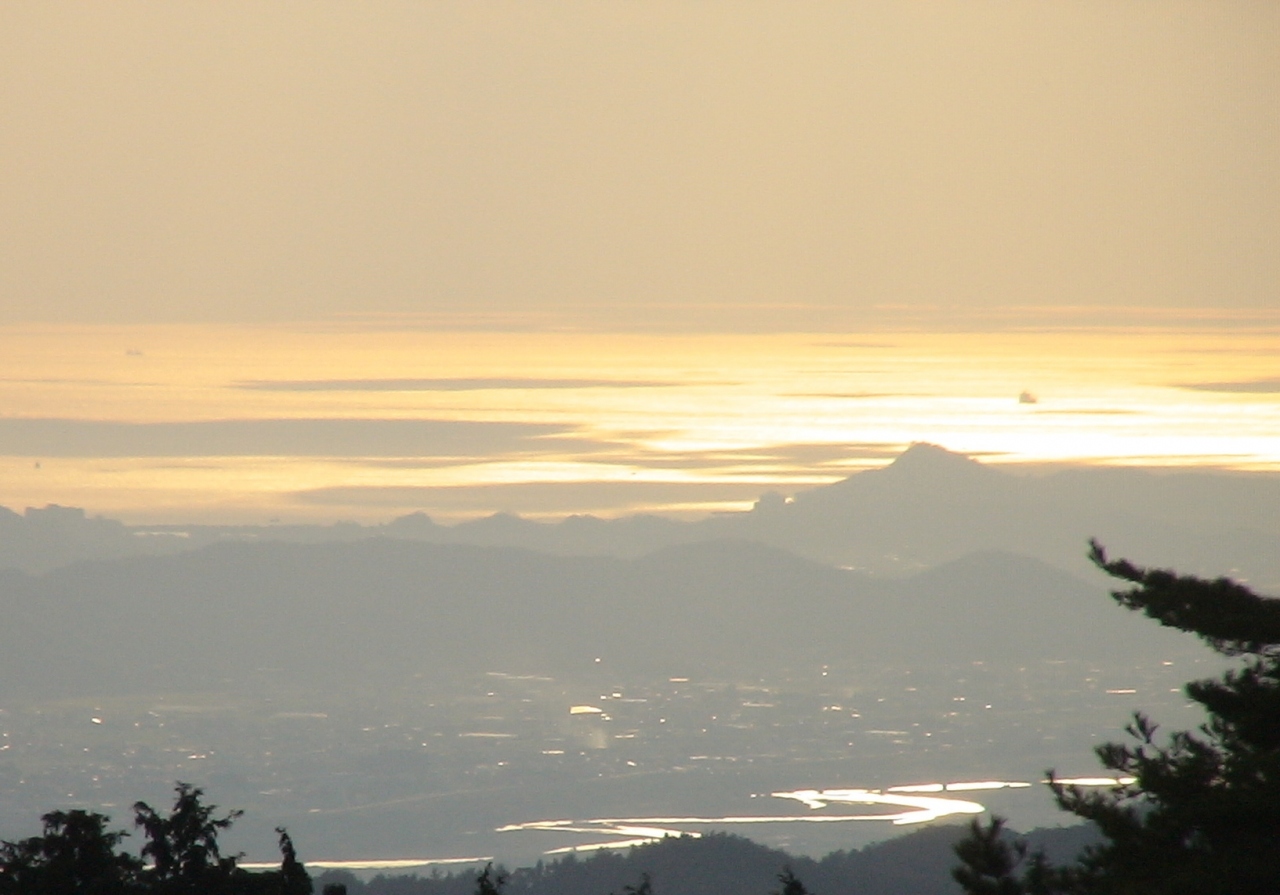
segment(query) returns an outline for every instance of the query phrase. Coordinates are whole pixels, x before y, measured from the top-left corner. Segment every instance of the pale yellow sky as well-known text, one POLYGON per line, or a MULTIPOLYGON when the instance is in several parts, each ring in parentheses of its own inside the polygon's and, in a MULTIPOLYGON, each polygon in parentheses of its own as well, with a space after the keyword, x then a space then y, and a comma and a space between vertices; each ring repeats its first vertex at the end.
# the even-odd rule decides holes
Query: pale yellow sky
POLYGON ((503 325, 555 318, 570 325, 626 326, 684 312, 691 327, 841 328, 875 305, 935 305, 947 309, 1034 305, 1275 308, 1280 298, 1280 5, 1273 2, 1078 2, 602 3, 54 2, 0 4, 0 323, 314 320, 353 314, 477 315, 503 325))
POLYGON ((0 326, 0 505, 18 508, 59 502, 135 522, 378 521, 422 509, 445 521, 504 511, 552 518, 585 511, 609 517, 638 511, 687 514, 746 509, 767 490, 793 494, 887 462, 914 441, 929 441, 998 464, 1090 463, 1280 471, 1280 313, 1271 313, 1253 329, 1111 328, 1103 330, 922 333, 884 330, 854 335, 383 331, 301 326, 0 326))
POLYGON ((382 518, 418 508, 455 517, 500 510, 543 513, 742 508, 770 487, 790 491, 841 478, 921 439, 996 460, 1277 468, 1280 332, 1280 4, 1272 2, 842 2, 836 3, 62 2, 0 3, 0 504, 70 503, 134 519, 382 518))

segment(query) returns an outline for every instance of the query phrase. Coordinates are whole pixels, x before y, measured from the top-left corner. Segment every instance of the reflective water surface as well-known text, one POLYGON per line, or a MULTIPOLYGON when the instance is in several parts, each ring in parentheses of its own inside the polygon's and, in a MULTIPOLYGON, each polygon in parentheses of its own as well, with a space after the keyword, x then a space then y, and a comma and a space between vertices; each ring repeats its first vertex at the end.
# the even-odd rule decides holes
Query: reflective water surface
MULTIPOLYGON (((602 818, 579 820, 541 820, 510 824, 499 828, 497 832, 542 832, 587 834, 617 838, 553 848, 544 853, 549 855, 627 847, 657 840, 667 836, 699 836, 698 827, 734 828, 762 824, 876 822, 904 825, 925 823, 954 815, 977 815, 987 810, 980 802, 944 795, 925 796, 917 793, 949 793, 1031 788, 1033 784, 1025 781, 959 781, 947 783, 911 784, 887 787, 882 790, 861 788, 810 789, 770 793, 771 797, 793 800, 814 811, 837 805, 884 806, 906 810, 863 813, 841 813, 771 814, 709 817, 693 816, 602 818)), ((1079 786, 1115 787, 1134 782, 1133 778, 1078 777, 1058 779, 1060 783, 1079 786)))

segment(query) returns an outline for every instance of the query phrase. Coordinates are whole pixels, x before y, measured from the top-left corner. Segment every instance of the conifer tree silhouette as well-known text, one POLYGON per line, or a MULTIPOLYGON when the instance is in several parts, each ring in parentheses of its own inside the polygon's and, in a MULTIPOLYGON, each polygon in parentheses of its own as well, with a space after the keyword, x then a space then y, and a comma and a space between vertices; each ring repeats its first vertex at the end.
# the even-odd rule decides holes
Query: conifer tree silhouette
POLYGON ((1218 677, 1187 683, 1185 694, 1205 709, 1208 719, 1194 731, 1177 731, 1161 738, 1158 726, 1140 711, 1126 728, 1127 743, 1106 743, 1096 750, 1102 765, 1125 783, 1104 791, 1089 791, 1049 779, 1059 807, 1097 825, 1105 841, 1087 849, 1076 864, 1057 868, 1002 835, 1003 823, 998 817, 985 827, 974 821, 969 837, 956 846, 962 864, 953 874, 970 895, 1047 895, 1085 893, 1140 895, 1269 895, 1280 892, 1280 599, 1258 595, 1242 584, 1225 578, 1208 580, 1110 559, 1101 545, 1092 540, 1090 558, 1101 570, 1130 586, 1111 594, 1121 606, 1144 613, 1158 623, 1197 635, 1219 654, 1243 659, 1242 665, 1218 677))

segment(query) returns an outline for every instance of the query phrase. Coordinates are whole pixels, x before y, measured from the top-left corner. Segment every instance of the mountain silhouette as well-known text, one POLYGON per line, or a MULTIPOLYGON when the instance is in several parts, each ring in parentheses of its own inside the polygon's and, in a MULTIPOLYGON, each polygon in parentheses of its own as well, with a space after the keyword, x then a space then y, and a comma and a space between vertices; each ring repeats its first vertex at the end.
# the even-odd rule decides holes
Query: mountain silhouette
POLYGON ((1031 558, 998 552, 977 554, 915 576, 890 581, 813 562, 751 541, 722 541, 670 547, 638 559, 551 556, 516 548, 434 544, 379 538, 344 544, 228 543, 178 555, 89 562, 34 576, 11 572, 0 576, 0 611, 12 622, 0 630, 0 693, 107 693, 271 679, 306 687, 375 686, 421 674, 470 674, 485 671, 572 675, 589 669, 598 657, 616 670, 665 675, 744 671, 762 673, 827 663, 931 663, 1115 656, 1154 657, 1186 646, 1174 635, 1115 608, 1103 589, 1031 558))
POLYGON ((1078 575, 1090 574, 1083 547, 1094 536, 1119 554, 1209 577, 1225 574, 1243 578, 1261 590, 1280 590, 1280 476, 1274 474, 1074 467, 1036 475, 987 464, 932 444, 914 444, 886 467, 858 472, 840 481, 787 496, 773 492, 762 496, 752 511, 718 514, 690 523, 641 514, 612 520, 576 515, 557 522, 539 522, 504 513, 452 526, 439 525, 423 513, 413 513, 381 526, 180 526, 132 528, 69 508, 0 513, 0 566, 39 572, 84 559, 179 553, 230 540, 351 542, 377 535, 435 543, 517 547, 561 555, 602 555, 633 559, 669 546, 717 540, 746 540, 775 547, 824 564, 855 567, 883 576, 905 576, 980 551, 996 550, 1027 555, 1078 575))

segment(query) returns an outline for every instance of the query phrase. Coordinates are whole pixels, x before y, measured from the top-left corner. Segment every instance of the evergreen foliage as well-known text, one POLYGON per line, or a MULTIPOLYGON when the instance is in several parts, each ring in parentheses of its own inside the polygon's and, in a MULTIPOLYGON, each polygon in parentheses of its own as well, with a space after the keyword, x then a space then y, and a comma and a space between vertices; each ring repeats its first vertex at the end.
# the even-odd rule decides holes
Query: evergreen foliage
MULTIPOLYGON (((940 824, 858 849, 835 851, 820 859, 793 855, 729 833, 708 833, 698 837, 674 837, 620 851, 598 851, 584 857, 572 854, 510 871, 502 895, 644 895, 645 891, 654 895, 843 895, 956 895, 960 890, 949 874, 954 861, 953 847, 965 832, 960 825, 940 824)), ((331 870, 317 876, 317 887, 344 886, 349 895, 474 895, 479 874, 474 870, 417 876, 381 875, 364 882, 348 871, 331 870)), ((1028 837, 1057 854, 1076 854, 1083 841, 1091 841, 1085 825, 1072 828, 1034 832, 1028 837)))
POLYGON ((282 859, 281 870, 254 874, 237 867, 237 856, 222 856, 217 835, 229 827, 242 813, 236 810, 218 818, 217 806, 202 804, 202 789, 178 782, 173 807, 166 815, 142 801, 135 804, 135 822, 146 838, 140 852, 151 864, 118 849, 127 832, 107 830, 107 816, 80 810, 51 812, 43 817, 43 835, 16 842, 0 842, 0 895, 310 895, 311 879, 298 859, 291 839, 283 828, 277 828, 282 859))
POLYGON ((506 874, 500 871, 495 874, 491 861, 476 879, 475 895, 501 895, 507 879, 506 874))
POLYGON ((1243 664, 1218 678, 1188 682, 1186 696, 1206 709, 1207 721, 1197 729, 1158 737, 1158 726, 1140 712, 1126 728, 1128 743, 1107 743, 1096 749, 1102 765, 1126 783, 1105 791, 1090 791, 1049 780, 1061 808, 1096 824, 1105 841, 1085 850, 1076 864, 1057 868, 1003 835, 999 818, 985 828, 974 822, 970 837, 956 847, 962 863, 954 875, 970 895, 1258 895, 1280 893, 1280 599, 1264 597, 1229 579, 1206 580, 1110 559, 1097 541, 1091 543, 1091 560, 1106 573, 1131 585, 1111 594, 1121 606, 1144 613, 1161 624, 1198 635, 1219 654, 1244 659, 1243 664))
POLYGON ((629 885, 625 886, 622 891, 624 895, 653 895, 652 878, 648 872, 642 872, 639 883, 635 886, 629 885))
POLYGON ((779 889, 771 893, 771 895, 810 895, 807 889, 794 873, 788 864, 778 876, 778 880, 781 885, 779 889))
POLYGON ((128 834, 122 831, 107 832, 107 816, 79 810, 53 812, 43 815, 43 835, 15 842, 0 842, 0 892, 4 895, 25 895, 29 893, 47 893, 51 895, 116 895, 133 891, 141 877, 143 863, 135 857, 115 850, 128 834))
POLYGON ((217 838, 219 833, 231 826, 242 812, 234 811, 220 818, 214 816, 217 806, 201 804, 203 790, 181 782, 176 787, 177 794, 171 811, 165 816, 143 801, 135 803, 136 824, 144 831, 147 841, 141 850, 142 857, 153 862, 147 877, 159 892, 197 891, 201 888, 221 888, 236 870, 236 858, 221 856, 217 838))

